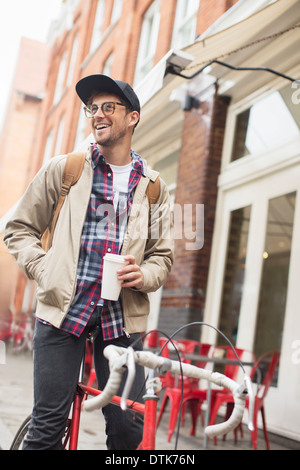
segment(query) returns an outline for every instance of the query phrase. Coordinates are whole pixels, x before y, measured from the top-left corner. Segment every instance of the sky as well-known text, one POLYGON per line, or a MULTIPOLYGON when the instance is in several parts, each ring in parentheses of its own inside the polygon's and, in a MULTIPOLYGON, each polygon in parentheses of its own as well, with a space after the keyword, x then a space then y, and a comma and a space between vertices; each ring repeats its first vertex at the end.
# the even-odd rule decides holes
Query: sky
POLYGON ((8 102, 8 98, 18 56, 21 36, 41 41, 46 42, 48 32, 52 20, 58 17, 62 1, 63 0, 0 0, 0 62, 1 66, 0 79, 0 130, 1 130, 8 102))

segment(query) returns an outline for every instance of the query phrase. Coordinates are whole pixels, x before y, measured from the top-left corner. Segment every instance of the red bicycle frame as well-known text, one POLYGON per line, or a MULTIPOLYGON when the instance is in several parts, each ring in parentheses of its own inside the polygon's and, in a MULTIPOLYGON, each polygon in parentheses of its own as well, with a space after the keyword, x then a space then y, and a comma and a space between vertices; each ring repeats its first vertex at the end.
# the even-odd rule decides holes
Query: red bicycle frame
POLYGON ((143 439, 137 450, 155 450, 155 442, 156 424, 157 402, 157 397, 145 397, 144 414, 144 422, 143 435, 143 439))
MULTIPOLYGON (((126 401, 127 407, 136 412, 144 415, 143 439, 137 450, 155 450, 156 417, 158 396, 152 390, 144 395, 145 404, 128 400, 126 401)), ((72 416, 70 422, 70 427, 65 438, 64 448, 66 448, 68 439, 69 441, 69 450, 77 450, 78 445, 79 427, 83 401, 87 398, 88 395, 96 396, 102 393, 101 391, 80 383, 78 383, 73 405, 72 416)), ((111 403, 119 407, 121 402, 121 397, 115 395, 111 403)))

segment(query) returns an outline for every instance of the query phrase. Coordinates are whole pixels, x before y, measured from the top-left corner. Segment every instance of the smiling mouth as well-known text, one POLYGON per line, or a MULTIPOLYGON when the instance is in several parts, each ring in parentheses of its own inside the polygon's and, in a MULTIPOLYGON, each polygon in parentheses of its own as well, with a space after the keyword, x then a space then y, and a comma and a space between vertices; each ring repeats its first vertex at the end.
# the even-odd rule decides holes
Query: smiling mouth
POLYGON ((95 129, 98 131, 100 131, 109 127, 108 125, 102 124, 100 125, 95 126, 95 129))

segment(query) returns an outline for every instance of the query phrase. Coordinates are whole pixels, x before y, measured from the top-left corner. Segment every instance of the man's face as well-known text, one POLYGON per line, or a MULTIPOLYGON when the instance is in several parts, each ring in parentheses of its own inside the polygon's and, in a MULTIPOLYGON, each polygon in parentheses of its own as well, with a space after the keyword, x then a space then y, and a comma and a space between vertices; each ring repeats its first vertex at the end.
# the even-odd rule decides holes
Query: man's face
POLYGON ((90 126, 96 142, 99 146, 104 147, 116 145, 121 143, 126 139, 131 138, 133 129, 135 123, 136 115, 139 116, 135 111, 129 112, 127 108, 116 103, 113 114, 106 116, 101 108, 101 104, 109 102, 117 103, 122 103, 119 97, 115 95, 106 93, 101 93, 103 94, 96 95, 91 99, 89 105, 95 105, 99 107, 95 115, 90 120, 90 126))

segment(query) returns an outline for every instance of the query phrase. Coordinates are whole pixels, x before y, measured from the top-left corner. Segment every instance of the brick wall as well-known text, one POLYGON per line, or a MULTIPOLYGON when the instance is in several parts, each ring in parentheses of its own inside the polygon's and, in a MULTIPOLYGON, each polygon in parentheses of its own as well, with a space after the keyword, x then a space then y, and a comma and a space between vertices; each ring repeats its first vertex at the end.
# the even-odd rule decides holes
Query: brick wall
MULTIPOLYGON (((22 196, 33 175, 36 171, 33 156, 37 130, 41 115, 41 96, 44 92, 48 65, 48 46, 37 41, 23 38, 20 45, 20 50, 4 123, 0 138, 0 217, 4 216, 22 196)), ((0 242, 0 316, 7 315, 13 306, 16 295, 15 289, 20 271, 13 258, 8 252, 1 235, 0 242)), ((22 302, 23 292, 21 288, 18 303, 22 302)))
POLYGON ((219 0, 213 1, 205 0, 207 1, 200 0, 200 4, 199 6, 197 23, 198 23, 197 27, 197 31, 199 35, 203 33, 221 16, 239 0, 219 0))
MULTIPOLYGON (((184 238, 176 240, 174 265, 163 292, 161 313, 159 320, 159 328, 169 334, 186 323, 202 320, 202 313, 204 308, 212 239, 214 224, 217 193, 217 182, 220 169, 226 115, 229 99, 215 95, 208 102, 200 103, 199 108, 186 112, 182 138, 182 146, 179 160, 178 177, 175 202, 182 207, 186 204, 192 204, 194 216, 196 204, 204 204, 204 244, 201 249, 193 250, 187 250, 187 240, 184 238)), ((200 328, 192 327, 181 334, 198 340, 200 328)), ((193 229, 195 231, 195 219, 193 229)))

